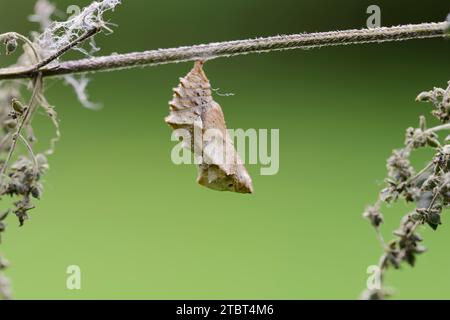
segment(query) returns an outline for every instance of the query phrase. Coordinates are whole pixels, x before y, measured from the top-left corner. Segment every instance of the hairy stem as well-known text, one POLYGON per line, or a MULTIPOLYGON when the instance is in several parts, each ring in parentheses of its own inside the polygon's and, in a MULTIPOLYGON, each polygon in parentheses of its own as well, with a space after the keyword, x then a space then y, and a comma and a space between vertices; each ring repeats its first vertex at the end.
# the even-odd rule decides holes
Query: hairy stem
POLYGON ((0 70, 0 79, 13 79, 33 77, 36 72, 40 72, 44 77, 78 73, 95 72, 156 65, 200 60, 204 60, 248 54, 293 49, 307 49, 328 46, 396 41, 425 38, 448 37, 448 30, 450 26, 450 21, 436 23, 428 23, 366 29, 338 31, 318 33, 285 35, 263 38, 213 43, 200 45, 122 54, 115 54, 108 56, 99 57, 63 62, 32 71, 22 68, 0 70))

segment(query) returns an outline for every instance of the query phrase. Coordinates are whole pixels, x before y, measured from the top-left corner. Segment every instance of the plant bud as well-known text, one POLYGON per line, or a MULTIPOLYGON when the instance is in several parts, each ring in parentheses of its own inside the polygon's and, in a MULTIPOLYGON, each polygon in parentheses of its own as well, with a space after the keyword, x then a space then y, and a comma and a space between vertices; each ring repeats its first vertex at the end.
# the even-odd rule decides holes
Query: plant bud
POLYGON ((13 109, 19 114, 23 114, 26 109, 23 105, 18 99, 14 98, 13 98, 11 102, 12 106, 13 109))
POLYGON ((6 55, 12 54, 16 49, 18 45, 16 38, 13 36, 8 36, 4 41, 4 42, 6 49, 6 55))
POLYGON ((415 100, 419 102, 427 102, 431 100, 432 96, 433 95, 429 92, 423 92, 421 93, 417 96, 415 100))
POLYGON ((414 248, 414 252, 418 254, 420 254, 426 252, 427 248, 426 250, 426 247, 422 246, 418 246, 414 248))

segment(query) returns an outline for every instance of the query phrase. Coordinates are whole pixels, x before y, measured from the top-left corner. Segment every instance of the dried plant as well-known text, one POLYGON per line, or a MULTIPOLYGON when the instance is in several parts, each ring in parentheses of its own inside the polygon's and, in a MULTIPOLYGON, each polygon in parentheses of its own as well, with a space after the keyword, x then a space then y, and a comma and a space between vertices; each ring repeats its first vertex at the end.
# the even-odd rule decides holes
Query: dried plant
MULTIPOLYGON (((49 168, 47 157, 53 153, 60 134, 57 114, 54 107, 48 102, 44 95, 44 78, 58 76, 73 87, 80 101, 85 106, 91 108, 97 106, 90 101, 85 90, 88 83, 85 73, 190 61, 208 60, 245 54, 294 49, 307 49, 328 46, 395 41, 426 38, 447 37, 450 27, 450 21, 391 27, 304 34, 298 34, 215 43, 185 47, 155 50, 97 57, 92 56, 100 49, 95 45, 94 36, 102 31, 113 32, 103 18, 105 12, 114 10, 121 0, 96 0, 68 20, 60 22, 52 21, 52 15, 56 7, 46 0, 38 0, 30 20, 39 23, 40 31, 32 33, 31 39, 15 32, 0 33, 0 40, 7 54, 22 53, 17 59, 16 64, 0 70, 0 183, 0 195, 13 197, 14 201, 11 208, 6 208, 0 216, 0 233, 5 232, 5 219, 9 212, 18 218, 20 226, 28 219, 30 210, 34 208, 34 199, 39 199, 43 191, 42 178, 49 168), (55 127, 55 137, 49 142, 48 150, 36 150, 36 138, 33 132, 33 117, 39 108, 43 110, 55 127), (62 61, 61 57, 72 49, 84 55, 83 59, 72 61, 62 61), (18 145, 22 145, 23 149, 18 149, 18 145), (82 74, 79 78, 74 74, 82 74), (89 46, 84 45, 87 41, 89 46)), ((206 174, 229 172, 236 173, 233 182, 238 186, 227 184, 214 185, 214 180, 203 181, 203 184, 219 189, 232 189, 239 192, 248 192, 252 189, 250 177, 245 175, 245 168, 238 163, 239 170, 235 171, 224 168, 206 174)), ((406 150, 396 154, 391 160, 391 166, 397 170, 392 172, 393 177, 399 174, 406 176, 411 175, 406 150)), ((437 141, 433 132, 424 129, 422 133, 414 131, 410 133, 411 147, 430 141, 437 141)), ((0 296, 11 298, 10 282, 2 275, 7 264, 3 258, 0 262, 0 296)), ((392 179, 391 192, 385 192, 387 198, 396 198, 414 190, 408 185, 397 185, 398 180, 392 179)), ((432 211, 436 213, 436 205, 442 201, 437 198, 429 211, 420 214, 428 217, 432 211)), ((440 118, 445 118, 447 110, 438 110, 440 118)), ((220 177, 219 182, 229 181, 227 177, 220 177)), ((211 115, 211 110, 203 110, 205 115, 211 115)), ((438 93, 433 93, 433 98, 438 99, 438 93)), ((441 194, 447 188, 442 187, 441 194)), ((427 221, 438 221, 427 218, 427 221)))
MULTIPOLYGON (((44 86, 42 74, 37 70, 46 66, 51 67, 67 51, 75 49, 87 56, 92 52, 98 50, 92 40, 90 53, 79 44, 105 29, 110 30, 102 18, 104 12, 112 9, 118 4, 120 0, 105 0, 93 3, 84 9, 77 15, 64 22, 50 22, 50 17, 55 7, 45 0, 38 0, 33 19, 41 24, 41 33, 35 32, 33 40, 14 32, 10 32, 0 35, 0 40, 4 43, 6 55, 13 54, 19 47, 19 42, 23 42, 23 52, 18 59, 16 64, 7 69, 11 71, 23 68, 31 70, 35 70, 28 81, 26 79, 0 83, 0 153, 3 157, 1 161, 0 174, 0 195, 14 198, 12 206, 5 213, 0 215, 0 233, 4 232, 6 227, 5 219, 10 211, 17 216, 21 227, 28 218, 30 210, 34 208, 33 199, 40 199, 43 189, 40 180, 48 169, 47 156, 54 152, 55 144, 60 139, 60 134, 57 114, 54 107, 49 104, 44 95, 44 86), (56 128, 55 138, 51 139, 48 149, 37 152, 34 147, 37 140, 34 134, 32 124, 33 117, 39 108, 42 108, 56 128), (18 146, 20 142, 24 147, 23 155, 19 153, 18 146), (31 91, 27 98, 26 91, 31 91)), ((11 297, 11 292, 8 279, 2 273, 7 266, 7 261, 3 258, 0 262, 0 295, 7 299, 11 297)), ((79 95, 84 94, 83 81, 79 81, 72 75, 65 75, 66 81, 72 83, 79 95)), ((86 99, 82 97, 84 102, 88 104, 86 99)))
POLYGON ((183 142, 186 148, 192 151, 197 159, 202 158, 198 165, 198 173, 197 182, 201 185, 216 190, 243 193, 253 193, 252 181, 239 155, 234 148, 232 140, 227 131, 223 112, 219 104, 213 100, 210 83, 203 69, 203 61, 198 61, 190 72, 185 77, 180 79, 180 84, 174 91, 173 100, 169 101, 170 109, 170 114, 165 120, 171 127, 179 132, 184 132, 183 142))
MULTIPOLYGON (((11 292, 9 279, 4 275, 4 271, 8 266, 8 261, 0 255, 0 298, 9 299, 11 299, 11 292)), ((1 238, 2 234, 5 230, 6 226, 4 222, 9 213, 9 210, 6 211, 0 214, 0 244, 1 242, 1 238)))
POLYGON ((446 89, 436 88, 430 91, 420 93, 415 101, 431 103, 433 107, 432 115, 440 121, 443 125, 427 128, 425 116, 420 116, 418 128, 409 127, 406 131, 405 143, 403 148, 394 150, 392 154, 387 160, 387 170, 386 187, 382 189, 375 204, 367 207, 363 215, 369 221, 375 230, 384 252, 379 261, 379 279, 380 287, 363 291, 362 299, 382 299, 389 295, 390 291, 382 286, 385 272, 390 268, 397 269, 404 263, 414 266, 418 255, 423 253, 426 249, 422 244, 423 239, 417 232, 417 228, 421 225, 427 225, 435 231, 441 224, 441 213, 450 206, 450 152, 449 135, 443 140, 438 136, 438 132, 450 129, 450 80, 446 89), (382 204, 391 204, 401 200, 410 203, 414 203, 416 208, 401 219, 399 228, 393 232, 395 238, 386 244, 379 230, 385 218, 381 212, 382 204), (413 151, 422 148, 430 148, 434 150, 434 156, 425 167, 417 171, 412 167, 410 159, 413 151))

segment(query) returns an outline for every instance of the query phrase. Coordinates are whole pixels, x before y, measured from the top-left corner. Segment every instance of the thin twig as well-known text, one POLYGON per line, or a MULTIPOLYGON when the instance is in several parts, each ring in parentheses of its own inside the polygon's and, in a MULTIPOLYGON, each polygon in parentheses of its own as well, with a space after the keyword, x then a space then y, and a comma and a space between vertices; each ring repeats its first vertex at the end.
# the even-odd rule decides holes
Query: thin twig
MULTIPOLYGON (((217 58, 256 53, 294 49, 307 49, 328 46, 396 41, 425 38, 448 37, 448 30, 450 26, 450 22, 416 24, 356 30, 351 30, 304 34, 283 35, 271 37, 232 41, 166 49, 162 49, 124 54, 115 54, 108 56, 99 57, 63 62, 42 68, 38 70, 44 77, 78 73, 95 72, 165 64, 201 60, 208 60, 217 58)), ((16 68, 15 70, 7 69, 0 70, 0 80, 9 79, 28 78, 33 77, 34 72, 30 72, 23 68, 16 68)))
POLYGON ((53 54, 47 58, 42 60, 35 66, 33 66, 34 70, 35 71, 36 71, 52 62, 53 61, 57 59, 71 49, 80 44, 89 38, 93 36, 102 30, 101 26, 96 28, 93 28, 89 30, 82 35, 53 54))
POLYGON ((36 158, 32 148, 25 137, 24 138, 22 134, 19 134, 19 137, 22 142, 28 151, 31 159, 32 159, 34 165, 34 169, 37 171, 39 166, 38 162, 36 158))
POLYGON ((40 59, 40 56, 35 46, 27 37, 22 35, 22 34, 15 32, 8 32, 0 35, 0 39, 1 39, 9 35, 10 35, 22 41, 30 47, 33 53, 34 57, 37 63, 40 59))
POLYGON ((37 102, 37 98, 42 88, 42 78, 39 73, 33 80, 34 89, 27 109, 16 131, 13 135, 12 140, 12 144, 9 151, 7 156, 0 170, 0 187, 2 186, 3 182, 4 175, 14 152, 16 145, 22 130, 29 117, 33 112, 37 102))

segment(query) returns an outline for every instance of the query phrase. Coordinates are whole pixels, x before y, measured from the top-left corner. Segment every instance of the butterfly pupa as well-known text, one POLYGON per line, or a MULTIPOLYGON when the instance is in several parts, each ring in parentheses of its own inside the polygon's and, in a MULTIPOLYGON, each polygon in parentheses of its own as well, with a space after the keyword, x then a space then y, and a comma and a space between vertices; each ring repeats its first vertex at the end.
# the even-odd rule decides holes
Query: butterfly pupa
POLYGON ((183 145, 192 151, 196 158, 201 160, 198 165, 198 175, 197 180, 199 184, 214 190, 223 191, 230 191, 240 193, 253 193, 252 181, 240 157, 234 147, 233 142, 227 130, 223 113, 219 104, 213 100, 209 81, 203 69, 203 61, 197 61, 192 69, 185 77, 181 78, 178 86, 173 89, 174 93, 173 98, 169 103, 171 113, 164 120, 174 129, 184 129, 189 133, 190 143, 183 145))

